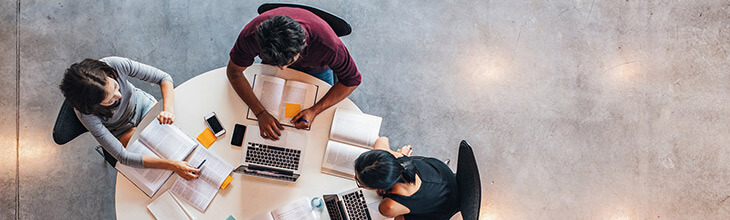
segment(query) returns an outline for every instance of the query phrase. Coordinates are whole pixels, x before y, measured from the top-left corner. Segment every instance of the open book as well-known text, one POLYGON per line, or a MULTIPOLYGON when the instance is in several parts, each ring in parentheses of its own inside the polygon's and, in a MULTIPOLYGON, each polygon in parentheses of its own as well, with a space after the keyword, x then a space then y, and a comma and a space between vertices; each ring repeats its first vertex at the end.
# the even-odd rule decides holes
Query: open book
POLYGON ((198 167, 205 159, 205 163, 200 168, 201 170, 196 179, 188 181, 182 178, 178 178, 173 184, 170 190, 172 193, 186 201, 202 212, 206 210, 226 178, 232 171, 234 167, 204 147, 199 147, 196 151, 192 153, 188 162, 191 166, 198 167))
POLYGON ((346 178, 354 178, 354 160, 361 154, 369 150, 371 150, 376 140, 379 136, 379 132, 382 121, 381 117, 356 112, 339 108, 337 108, 334 115, 325 154, 322 164, 322 172, 346 178))
POLYGON ((309 199, 305 197, 301 198, 296 200, 296 201, 274 210, 270 212, 263 213, 253 217, 249 220, 315 220, 315 213, 314 213, 309 199))
MULTIPOLYGON (((175 125, 161 125, 158 120, 153 120, 140 134, 138 139, 127 146, 126 150, 135 153, 140 153, 146 156, 174 160, 184 160, 198 144, 175 125)), ((172 174, 173 171, 161 169, 143 168, 136 168, 117 163, 114 167, 149 197, 153 197, 154 195, 172 174)))
MULTIPOLYGON (((291 119, 295 116, 302 110, 309 108, 315 104, 319 86, 292 80, 286 80, 282 78, 259 74, 254 74, 253 89, 254 93, 266 110, 275 118, 279 120, 280 124, 287 126, 294 127, 294 124, 290 123, 291 119)), ((247 115, 247 119, 257 120, 255 114, 249 107, 247 115)))
POLYGON ((147 206, 148 210, 154 215, 156 219, 176 219, 181 220, 186 219, 190 220, 192 218, 188 212, 182 207, 180 203, 175 196, 168 191, 162 194, 156 199, 147 206))

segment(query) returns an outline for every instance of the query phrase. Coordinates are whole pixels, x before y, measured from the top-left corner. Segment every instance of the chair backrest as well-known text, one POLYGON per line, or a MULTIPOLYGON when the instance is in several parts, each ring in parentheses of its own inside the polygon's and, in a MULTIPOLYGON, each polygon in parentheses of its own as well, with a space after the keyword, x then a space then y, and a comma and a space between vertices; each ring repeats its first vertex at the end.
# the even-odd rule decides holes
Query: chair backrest
POLYGON ((81 123, 77 117, 73 108, 64 100, 56 120, 53 130, 53 138, 55 143, 59 145, 63 145, 77 137, 82 134, 88 131, 81 123))
POLYGON ((280 7, 293 7, 302 8, 307 10, 313 13, 327 22, 334 31, 338 37, 349 35, 352 31, 351 26, 343 19, 333 14, 318 8, 306 5, 293 3, 263 3, 257 10, 259 14, 272 9, 280 7))
POLYGON ((479 172, 472 148, 467 141, 462 140, 459 147, 456 177, 459 189, 460 210, 464 220, 477 220, 479 217, 481 198, 481 188, 479 172))

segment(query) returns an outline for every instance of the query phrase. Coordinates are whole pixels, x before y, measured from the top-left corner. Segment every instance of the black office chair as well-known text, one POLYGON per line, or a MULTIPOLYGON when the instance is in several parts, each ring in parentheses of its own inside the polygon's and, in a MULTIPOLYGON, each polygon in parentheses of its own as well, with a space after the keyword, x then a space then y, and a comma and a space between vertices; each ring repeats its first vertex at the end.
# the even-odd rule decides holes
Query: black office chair
POLYGON ((481 200, 481 189, 480 178, 476 161, 471 147, 466 140, 462 140, 459 147, 458 160, 456 176, 459 192, 460 208, 461 214, 464 220, 477 220, 479 216, 481 200))
POLYGON ((302 8, 307 10, 313 13, 321 18, 329 24, 329 25, 334 31, 338 37, 346 36, 350 34, 352 30, 351 26, 343 19, 335 15, 321 9, 314 7, 306 5, 293 3, 263 3, 257 10, 259 14, 275 8, 282 7, 293 7, 302 8))
MULTIPOLYGON (((86 133, 88 130, 80 121, 77 117, 73 108, 64 100, 56 120, 53 130, 53 139, 55 143, 59 145, 63 145, 69 142, 82 134, 86 133)), ((102 155, 107 163, 114 167, 117 161, 108 153, 101 147, 97 147, 96 151, 102 155)))
POLYGON ((56 120, 53 130, 53 138, 55 143, 59 145, 63 145, 74 139, 84 133, 88 131, 79 120, 76 115, 73 108, 64 100, 56 120))

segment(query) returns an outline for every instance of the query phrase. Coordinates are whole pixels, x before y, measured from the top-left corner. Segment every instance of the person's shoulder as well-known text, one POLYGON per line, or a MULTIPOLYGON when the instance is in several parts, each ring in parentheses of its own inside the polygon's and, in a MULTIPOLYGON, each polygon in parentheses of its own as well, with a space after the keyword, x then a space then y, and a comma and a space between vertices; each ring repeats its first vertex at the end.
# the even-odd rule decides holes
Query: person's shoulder
POLYGON ((380 203, 378 207, 379 212, 385 216, 389 217, 393 217, 409 213, 410 211, 411 210, 394 200, 389 198, 384 198, 380 203))

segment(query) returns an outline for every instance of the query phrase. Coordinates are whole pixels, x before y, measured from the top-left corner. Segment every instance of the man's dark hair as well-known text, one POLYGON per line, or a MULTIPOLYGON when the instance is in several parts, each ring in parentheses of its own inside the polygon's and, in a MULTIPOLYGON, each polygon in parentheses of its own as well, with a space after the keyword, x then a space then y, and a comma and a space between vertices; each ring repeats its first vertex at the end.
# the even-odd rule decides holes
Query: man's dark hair
POLYGON ((105 86, 109 83, 107 77, 114 79, 118 79, 118 72, 104 62, 92 59, 86 59, 78 63, 75 63, 66 70, 60 88, 67 102, 78 111, 84 114, 92 114, 106 118, 112 117, 112 110, 120 105, 118 101, 111 106, 101 106, 100 104, 106 96, 105 86))
POLYGON ((290 17, 286 16, 275 16, 264 21, 256 28, 255 38, 262 50, 262 52, 259 56, 264 64, 279 66, 284 66, 293 63, 296 55, 300 53, 302 49, 306 46, 305 41, 306 36, 304 30, 301 25, 290 17))

